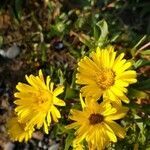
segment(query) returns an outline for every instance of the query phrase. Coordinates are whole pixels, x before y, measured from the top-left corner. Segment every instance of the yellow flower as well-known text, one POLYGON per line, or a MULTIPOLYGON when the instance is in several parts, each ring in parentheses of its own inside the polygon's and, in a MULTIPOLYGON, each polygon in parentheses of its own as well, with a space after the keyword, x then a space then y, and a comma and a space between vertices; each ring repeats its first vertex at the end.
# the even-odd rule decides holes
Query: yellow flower
POLYGON ((117 54, 114 50, 114 48, 110 46, 105 49, 96 48, 96 52, 92 52, 89 57, 85 56, 83 59, 82 58, 78 64, 78 72, 76 76, 77 78, 76 82, 79 84, 84 85, 81 89, 82 95, 86 97, 91 97, 91 96, 96 99, 98 99, 103 95, 104 99, 108 99, 108 97, 111 101, 115 101, 118 103, 122 102, 119 100, 121 100, 127 103, 129 102, 128 98, 124 94, 127 93, 127 89, 126 89, 128 85, 137 82, 136 77, 136 72, 132 70, 127 70, 131 67, 132 63, 123 58, 125 54, 121 53, 120 55, 116 56, 117 54))
POLYGON ((70 119, 74 121, 76 121, 66 127, 69 129, 73 128, 76 129, 76 133, 75 131, 76 137, 74 141, 77 145, 85 140, 88 144, 89 149, 94 150, 100 150, 104 149, 107 144, 111 141, 113 142, 117 142, 117 136, 121 138, 124 138, 126 133, 125 134, 125 129, 115 122, 115 120, 121 119, 125 116, 128 109, 119 105, 116 107, 109 102, 105 101, 100 104, 97 103, 95 99, 92 99, 84 102, 88 102, 89 103, 84 103, 83 99, 79 99, 81 100, 82 107, 82 111, 76 110, 75 109, 71 110, 71 114, 70 119))
POLYGON ((54 121, 54 122, 58 122, 58 118, 62 117, 61 116, 59 111, 56 107, 55 105, 61 106, 65 106, 65 102, 58 98, 56 97, 63 92, 63 86, 59 86, 55 89, 53 89, 54 83, 49 81, 51 80, 49 76, 48 75, 46 79, 46 83, 45 83, 43 75, 41 69, 38 76, 36 76, 30 75, 29 78, 26 74, 26 79, 29 84, 19 83, 16 87, 19 92, 17 92, 13 95, 17 98, 14 103, 17 105, 15 110, 17 114, 20 121, 25 123, 27 124, 26 128, 31 128, 35 126, 39 129, 40 128, 44 125, 44 130, 47 134, 48 132, 48 127, 50 126, 51 120, 51 115, 54 121))
POLYGON ((17 141, 21 142, 23 141, 27 142, 32 136, 34 129, 35 128, 25 130, 25 126, 27 126, 23 123, 18 122, 18 118, 17 117, 13 117, 13 118, 8 119, 7 125, 8 129, 8 133, 10 137, 13 141, 17 141))

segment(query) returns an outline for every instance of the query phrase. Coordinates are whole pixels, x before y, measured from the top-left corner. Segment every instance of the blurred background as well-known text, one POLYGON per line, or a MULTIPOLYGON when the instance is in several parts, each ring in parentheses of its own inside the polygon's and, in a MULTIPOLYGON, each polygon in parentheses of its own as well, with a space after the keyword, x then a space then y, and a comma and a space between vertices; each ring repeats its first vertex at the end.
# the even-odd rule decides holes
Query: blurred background
MULTIPOLYGON (((56 83, 64 83, 67 87, 64 95, 65 99, 74 99, 77 92, 74 87, 76 63, 82 56, 89 53, 90 48, 94 48, 96 46, 104 46, 108 44, 113 44, 118 49, 126 53, 126 57, 133 60, 136 64, 134 66, 140 76, 140 80, 148 79, 150 74, 149 60, 150 50, 150 1, 148 0, 0 0, 0 149, 9 150, 13 149, 18 150, 52 150, 63 149, 68 150, 70 146, 65 146, 67 135, 62 136, 62 126, 52 126, 49 135, 44 135, 42 131, 36 131, 32 139, 27 143, 11 142, 7 134, 6 125, 7 118, 11 115, 14 106, 13 102, 14 98, 13 94, 16 90, 15 87, 18 82, 25 82, 24 75, 38 72, 39 69, 42 69, 46 75, 50 74, 55 82, 56 83), (149 50, 145 52, 141 50, 144 49, 149 50)), ((150 150, 150 120, 146 125, 137 124, 133 121, 127 138, 116 145, 114 149, 123 150, 137 149, 146 150, 150 150)), ((142 93, 142 104, 150 104, 147 93, 142 93)), ((140 119, 144 119, 148 121, 148 114, 140 111, 139 113, 140 119)), ((150 81, 144 83, 148 86, 140 89, 149 90, 150 81)), ((132 116, 126 119, 130 124, 133 118, 132 116)))

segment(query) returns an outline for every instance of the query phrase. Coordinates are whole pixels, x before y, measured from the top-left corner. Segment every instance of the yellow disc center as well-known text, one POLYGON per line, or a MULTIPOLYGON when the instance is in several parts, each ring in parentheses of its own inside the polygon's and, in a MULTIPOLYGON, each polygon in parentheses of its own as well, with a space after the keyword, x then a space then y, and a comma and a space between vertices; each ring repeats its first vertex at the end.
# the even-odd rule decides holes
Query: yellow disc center
POLYGON ((96 81, 99 87, 103 90, 105 90, 114 84, 115 78, 115 73, 110 69, 103 69, 97 73, 96 76, 96 81))
POLYGON ((42 108, 43 111, 47 111, 49 108, 50 110, 50 108, 53 104, 53 95, 50 91, 44 90, 39 90, 35 97, 36 97, 35 102, 35 109, 41 110, 42 108))

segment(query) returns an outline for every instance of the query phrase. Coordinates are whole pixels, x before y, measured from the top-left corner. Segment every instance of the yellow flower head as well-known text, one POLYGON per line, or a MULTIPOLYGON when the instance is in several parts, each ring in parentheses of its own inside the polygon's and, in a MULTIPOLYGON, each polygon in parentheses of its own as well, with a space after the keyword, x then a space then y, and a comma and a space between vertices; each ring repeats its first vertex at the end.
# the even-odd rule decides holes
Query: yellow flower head
POLYGON ((75 128, 76 130, 75 135, 76 133, 76 139, 75 137, 74 143, 78 144, 85 140, 88 144, 89 148, 95 150, 95 149, 100 150, 104 149, 107 144, 111 141, 113 142, 117 142, 117 136, 121 138, 125 138, 125 130, 118 124, 114 121, 122 118, 125 116, 128 109, 119 105, 112 105, 109 101, 105 101, 100 104, 97 103, 95 99, 93 99, 86 101, 89 103, 84 103, 83 99, 81 99, 81 102, 83 110, 81 111, 72 109, 70 119, 74 121, 76 121, 66 127, 68 128, 75 128))
POLYGON ((121 100, 127 103, 129 102, 128 98, 124 94, 128 92, 126 88, 128 85, 136 82, 136 72, 132 70, 127 70, 131 67, 132 63, 123 58, 125 54, 121 53, 120 55, 116 56, 117 54, 114 50, 114 48, 110 46, 105 49, 96 48, 96 52, 92 52, 90 55, 90 58, 86 56, 82 59, 80 61, 78 64, 78 72, 76 76, 77 78, 76 82, 79 84, 84 85, 81 89, 82 95, 86 97, 92 97, 96 99, 100 98, 102 94, 105 100, 109 98, 111 101, 115 101, 118 103, 122 102, 119 100, 121 100))
POLYGON ((54 83, 52 82, 50 82, 50 78, 51 77, 47 76, 46 81, 46 83, 45 83, 43 75, 41 69, 38 76, 32 76, 34 75, 26 76, 28 75, 25 76, 27 81, 30 84, 18 83, 18 85, 16 87, 19 92, 17 92, 13 95, 17 98, 14 103, 17 105, 15 110, 17 114, 19 119, 21 122, 25 122, 27 124, 26 128, 31 128, 35 126, 39 129, 40 128, 44 125, 44 130, 47 134, 48 132, 48 126, 50 126, 51 120, 51 115, 53 119, 56 123, 61 116, 60 113, 56 107, 55 105, 62 106, 66 105, 65 104, 65 102, 57 98, 57 96, 63 92, 63 86, 59 86, 55 89, 53 89, 54 83))
POLYGON ((23 141, 27 142, 32 136, 34 129, 35 128, 25 130, 25 126, 27 126, 23 123, 18 122, 18 118, 16 117, 12 117, 14 118, 10 118, 7 123, 8 131, 8 133, 10 137, 13 141, 17 141, 21 142, 23 141))

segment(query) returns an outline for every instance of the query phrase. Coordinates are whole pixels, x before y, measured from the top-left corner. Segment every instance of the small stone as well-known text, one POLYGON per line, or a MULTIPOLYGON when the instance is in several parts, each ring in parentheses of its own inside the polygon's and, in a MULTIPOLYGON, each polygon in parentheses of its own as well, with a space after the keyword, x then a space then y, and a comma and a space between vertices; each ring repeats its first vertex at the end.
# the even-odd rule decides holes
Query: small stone
POLYGON ((43 149, 45 150, 49 148, 45 145, 43 145, 43 149))
POLYGON ((43 140, 44 135, 42 134, 44 133, 42 133, 38 131, 33 133, 33 138, 34 138, 38 140, 43 140))
POLYGON ((12 59, 16 57, 20 52, 20 51, 19 47, 15 44, 9 48, 8 49, 7 51, 0 49, 0 55, 7 58, 12 59))
POLYGON ((19 47, 15 44, 9 48, 6 53, 6 57, 12 59, 16 57, 20 52, 20 51, 19 47))
POLYGON ((62 50, 64 47, 63 43, 59 41, 59 42, 54 43, 54 48, 57 50, 62 50))
POLYGON ((47 149, 50 150, 58 150, 59 148, 59 144, 58 143, 56 144, 57 143, 54 144, 47 149))
POLYGON ((5 150, 13 150, 15 146, 13 143, 9 142, 5 144, 4 149, 5 150))
POLYGON ((39 147, 41 148, 42 147, 42 143, 43 142, 39 141, 38 146, 39 147))
POLYGON ((2 49, 0 49, 0 55, 4 57, 6 57, 6 52, 2 49))

